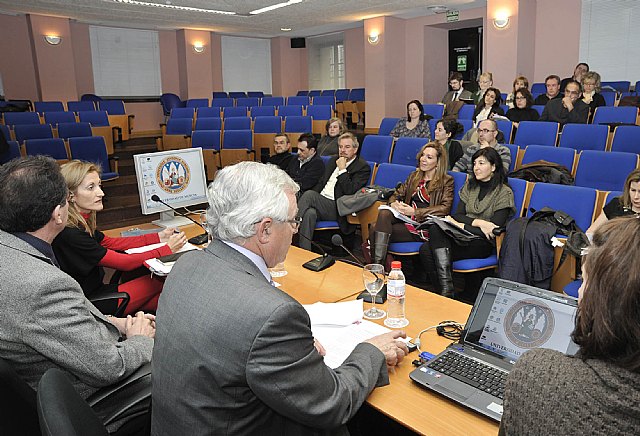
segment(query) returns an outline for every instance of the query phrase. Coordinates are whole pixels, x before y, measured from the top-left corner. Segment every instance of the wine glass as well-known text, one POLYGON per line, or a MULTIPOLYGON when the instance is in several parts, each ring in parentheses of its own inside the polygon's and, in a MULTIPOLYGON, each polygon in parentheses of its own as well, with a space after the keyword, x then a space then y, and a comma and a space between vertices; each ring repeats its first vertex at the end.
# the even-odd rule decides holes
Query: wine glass
POLYGON ((376 295, 382 288, 384 284, 384 266, 380 264, 367 264, 363 270, 363 280, 365 288, 371 295, 372 307, 363 313, 363 316, 368 319, 378 319, 382 318, 386 315, 385 311, 375 308, 375 299, 376 295))

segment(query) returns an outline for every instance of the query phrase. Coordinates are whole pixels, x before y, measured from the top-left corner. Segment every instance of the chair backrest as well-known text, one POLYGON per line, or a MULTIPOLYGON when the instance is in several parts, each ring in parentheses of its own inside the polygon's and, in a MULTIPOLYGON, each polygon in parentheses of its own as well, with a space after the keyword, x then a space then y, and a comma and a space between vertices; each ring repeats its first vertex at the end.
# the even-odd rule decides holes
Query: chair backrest
POLYGON ((455 135, 454 134, 453 139, 460 140, 465 135, 467 131, 473 128, 473 123, 472 119, 458 119, 457 122, 462 126, 462 130, 455 135))
POLYGON ((75 123, 62 123, 58 124, 58 137, 66 139, 73 137, 85 137, 92 136, 91 125, 87 122, 79 122, 75 123))
POLYGON ((335 94, 336 102, 341 102, 347 100, 348 100, 350 90, 348 89, 338 89, 335 94))
POLYGON ((110 125, 107 112, 105 111, 82 111, 78 112, 79 122, 87 122, 91 124, 91 126, 97 127, 102 126, 108 126, 110 125))
POLYGON ((602 91, 601 94, 605 100, 606 106, 614 106, 617 98, 617 93, 613 91, 602 91))
POLYGON ((211 103, 211 107, 232 107, 235 105, 234 100, 233 98, 227 97, 214 97, 211 103))
POLYGON ((223 149, 244 149, 253 150, 253 136, 251 130, 225 130, 223 134, 223 149))
POLYGON ((566 124, 563 129, 560 139, 559 148, 573 148, 579 151, 584 150, 597 150, 604 151, 606 148, 609 129, 607 125, 589 124, 566 124))
POLYGON ((470 120, 473 118, 473 114, 475 110, 475 106, 470 104, 464 104, 460 109, 458 113, 458 119, 466 119, 470 120))
POLYGON ((454 180, 454 196, 452 204, 451 213, 455 213, 457 209, 460 200, 459 193, 462 188, 466 182, 468 176, 466 173, 450 171, 447 173, 452 176, 454 180))
POLYGON ((300 105, 305 107, 309 105, 310 104, 310 100, 308 96, 288 96, 286 100, 286 104, 289 105, 300 105))
POLYGON ((222 130, 222 119, 218 117, 209 117, 211 118, 198 117, 196 120, 194 131, 203 130, 222 130))
POLYGON ((81 97, 81 101, 91 101, 95 102, 102 101, 103 99, 97 95, 88 93, 89 94, 83 94, 81 97))
POLYGON ((25 151, 28 156, 45 155, 58 160, 63 160, 68 159, 67 151, 65 145, 64 140, 60 138, 50 138, 48 139, 30 139, 25 141, 25 151))
POLYGON ((186 107, 190 108, 209 107, 209 102, 208 98, 199 98, 195 99, 188 99, 186 103, 186 107))
POLYGON ((204 149, 211 149, 219 151, 221 147, 221 130, 197 130, 192 133, 191 140, 191 147, 200 147, 204 149))
POLYGON ((36 112, 5 112, 4 117, 5 125, 10 126, 22 125, 29 124, 40 124, 41 122, 40 118, 36 112))
POLYGON ((322 96, 328 96, 335 97, 336 90, 322 90, 321 95, 322 96))
POLYGON ((191 136, 193 123, 192 119, 188 118, 171 118, 167 121, 166 130, 166 135, 174 135, 191 136))
POLYGON ((538 112, 539 116, 541 116, 543 111, 544 111, 545 105, 532 105, 532 108, 536 110, 538 112))
POLYGON ((254 125, 254 133, 272 133, 274 134, 282 132, 282 119, 278 116, 259 116, 255 118, 254 125))
POLYGON ((365 101, 365 88, 352 88, 350 92, 348 100, 353 101, 365 101))
POLYGON ((301 90, 299 91, 298 91, 296 95, 299 96, 307 96, 308 98, 309 94, 309 91, 307 90, 301 90))
POLYGON ((308 96, 311 97, 321 96, 322 91, 320 90, 311 90, 310 92, 309 90, 308 96))
MULTIPOLYGON (((169 116, 173 108, 180 107, 184 107, 185 103, 181 101, 180 97, 178 95, 171 93, 165 93, 161 95, 160 100, 163 109, 163 113, 165 116, 169 116)), ((69 110, 73 110, 70 108, 69 106, 69 110)))
POLYGON ((235 107, 224 107, 223 110, 223 117, 225 118, 240 117, 247 117, 248 109, 248 107, 244 106, 239 106, 235 107))
POLYGON ((395 188, 397 184, 405 181, 411 173, 412 173, 416 170, 416 166, 411 166, 387 163, 386 162, 379 165, 374 179, 374 184, 388 188, 395 188))
MULTIPOLYGON (((21 157, 20 146, 17 141, 7 141, 9 146, 8 152, 0 156, 0 164, 3 164, 13 159, 21 157)), ((5 126, 0 126, 1 128, 5 126)))
POLYGON ((617 126, 615 129, 611 147, 611 151, 636 153, 640 153, 640 126, 617 126))
POLYGON ((34 103, 35 112, 41 113, 50 112, 64 112, 65 110, 63 103, 60 101, 40 101, 34 103))
POLYGON ((126 114, 124 102, 121 100, 102 100, 98 102, 98 109, 106 111, 110 115, 124 115, 126 114))
POLYGON ((227 92, 219 91, 215 91, 212 93, 212 97, 213 99, 222 98, 227 98, 228 96, 227 92))
POLYGON ((75 389, 66 374, 55 368, 51 368, 43 375, 38 386, 37 403, 37 412, 43 436, 72 435, 85 435, 108 436, 108 432, 97 415, 75 389))
POLYGON ((312 132, 312 120, 310 116, 289 116, 285 118, 284 131, 293 133, 306 132, 312 132))
POLYGON ((559 129, 559 124, 555 122, 533 121, 523 121, 519 123, 513 143, 522 147, 531 144, 555 146, 559 129))
POLYGON ((188 108, 184 107, 176 107, 171 110, 170 117, 172 119, 193 119, 194 117, 195 112, 195 108, 191 107, 188 108))
POLYGON ((605 81, 601 83, 602 88, 603 87, 608 86, 612 87, 617 90, 615 91, 622 92, 628 92, 630 88, 631 82, 629 81, 605 81))
POLYGON ((44 113, 44 120, 45 124, 48 124, 56 127, 58 123, 67 122, 76 122, 75 113, 70 111, 69 112, 63 111, 65 112, 48 112, 44 113))
POLYGON ((576 155, 576 150, 571 148, 561 148, 536 145, 528 145, 525 150, 522 161, 522 165, 542 160, 563 165, 571 172, 572 171, 576 155))
POLYGON ((264 106, 282 106, 286 103, 284 97, 280 96, 273 96, 271 97, 263 97, 261 101, 261 105, 264 106))
POLYGON ((283 105, 278 107, 278 116, 282 117, 293 116, 302 116, 303 114, 303 107, 300 105, 283 105))
POLYGON ((512 190, 514 195, 515 211, 513 218, 521 217, 524 212, 524 206, 526 195, 527 185, 527 181, 522 179, 512 178, 508 178, 508 183, 512 190))
POLYGON ((391 163, 412 166, 415 168, 417 161, 416 157, 419 151, 428 141, 426 138, 413 138, 401 137, 396 142, 391 159, 391 163))
MULTIPOLYGON (((512 122, 508 120, 496 120, 497 125, 499 130, 503 133, 505 140, 505 144, 507 143, 511 143, 511 138, 512 134, 513 126, 512 122)), ((515 160, 515 156, 512 156, 513 160, 515 160)))
POLYGON ((40 139, 53 138, 53 133, 51 125, 47 124, 36 124, 32 125, 18 125, 14 127, 15 139, 20 143, 21 143, 28 139, 40 139))
POLYGON ((590 226, 593 217, 596 199, 596 190, 591 188, 555 184, 541 183, 536 183, 533 188, 529 203, 529 209, 526 216, 531 216, 531 209, 538 210, 547 207, 557 210, 561 210, 573 217, 580 228, 584 231, 590 226))
POLYGON ((635 124, 636 122, 638 112, 638 108, 634 106, 624 106, 614 107, 603 106, 596 108, 593 120, 593 124, 605 124, 614 123, 635 124))
POLYGON ((264 97, 264 92, 262 91, 249 91, 248 90, 247 95, 249 98, 260 98, 264 97))
POLYGON ((68 111, 76 112, 83 111, 93 111, 97 110, 97 109, 93 101, 86 100, 84 101, 71 101, 67 102, 68 111))
POLYGON ((397 123, 400 119, 401 118, 397 118, 388 117, 384 118, 383 118, 380 124, 378 132, 378 135, 389 135, 397 123))
POLYGON ((393 143, 393 137, 389 136, 367 135, 364 139, 361 146, 360 157, 370 162, 383 163, 388 163, 390 159, 391 151, 393 143))
POLYGON ((545 93, 546 91, 546 86, 544 82, 541 82, 537 83, 533 83, 531 87, 531 93, 545 93))
POLYGON ((252 106, 251 109, 251 117, 255 119, 256 117, 263 116, 274 116, 275 114, 275 106, 252 106))
POLYGON ((230 92, 229 93, 229 97, 232 98, 236 99, 241 98, 246 98, 247 96, 248 95, 244 92, 240 91, 232 91, 230 92))
POLYGON ((317 96, 313 97, 312 101, 312 105, 329 105, 333 108, 335 108, 336 103, 335 102, 335 96, 333 95, 320 95, 322 96, 317 96))
POLYGON ((220 111, 220 107, 201 107, 197 109, 196 115, 197 117, 210 118, 220 118, 221 114, 220 111))
POLYGON ((0 393, 0 418, 2 422, 1 426, 2 432, 8 436, 26 435, 33 436, 41 434, 37 418, 37 406, 36 393, 14 370, 10 363, 0 358, 0 393))
POLYGON ((624 189, 624 183, 627 175, 637 167, 638 163, 638 155, 632 153, 585 150, 581 154, 578 163, 575 179, 575 185, 594 188, 599 190, 608 191, 615 190, 619 191, 624 189))
POLYGON ((323 120, 327 120, 331 119, 333 115, 333 111, 331 105, 310 105, 307 109, 307 115, 312 117, 314 121, 323 120))
POLYGON ((514 144, 502 144, 505 146, 509 149, 511 157, 511 160, 509 166, 509 172, 514 170, 512 169, 514 169, 518 154, 519 148, 520 147, 514 144))
POLYGON ((434 120, 438 121, 436 120, 442 119, 444 112, 444 108, 445 106, 441 104, 424 104, 423 106, 425 115, 431 116, 434 120))
POLYGON ((101 167, 103 177, 111 172, 108 159, 106 145, 103 136, 94 136, 92 137, 85 137, 69 138, 69 149, 71 159, 76 159, 98 163, 101 167))
POLYGON ((233 117, 225 119, 223 126, 224 130, 244 130, 251 129, 251 118, 246 116, 244 117, 233 117))
POLYGON ((236 105, 239 107, 243 106, 247 107, 258 106, 260 102, 260 98, 258 97, 243 97, 241 98, 237 98, 236 101, 236 105))

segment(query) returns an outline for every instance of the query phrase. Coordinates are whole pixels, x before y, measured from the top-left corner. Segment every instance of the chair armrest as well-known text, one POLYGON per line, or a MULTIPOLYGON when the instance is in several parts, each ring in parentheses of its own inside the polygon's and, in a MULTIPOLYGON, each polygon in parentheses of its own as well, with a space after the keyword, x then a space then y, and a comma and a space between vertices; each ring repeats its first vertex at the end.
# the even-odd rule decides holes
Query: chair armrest
MULTIPOLYGON (((94 293, 90 296, 89 300, 93 303, 103 301, 118 300, 122 300, 113 314, 113 316, 117 317, 121 317, 125 312, 127 307, 130 300, 129 293, 117 291, 102 290, 94 293)), ((114 290, 118 288, 114 286, 114 290)))
POLYGON ((118 169, 119 157, 120 156, 112 156, 108 158, 110 159, 108 160, 112 161, 112 165, 111 165, 114 172, 119 173, 118 169))

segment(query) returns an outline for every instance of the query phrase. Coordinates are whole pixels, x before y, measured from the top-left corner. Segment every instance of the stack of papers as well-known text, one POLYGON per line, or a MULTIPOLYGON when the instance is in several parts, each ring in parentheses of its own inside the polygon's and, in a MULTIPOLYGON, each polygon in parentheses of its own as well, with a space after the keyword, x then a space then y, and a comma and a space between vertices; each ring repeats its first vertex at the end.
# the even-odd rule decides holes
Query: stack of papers
MULTIPOLYGON (((168 262, 163 262, 157 258, 153 258, 145 261, 144 264, 153 274, 160 276, 165 276, 169 274, 176 261, 168 262)), ((167 243, 158 243, 126 250, 124 251, 129 254, 140 253, 159 248, 167 243)), ((180 253, 193 250, 198 250, 199 248, 194 245, 187 242, 177 253, 180 253)))

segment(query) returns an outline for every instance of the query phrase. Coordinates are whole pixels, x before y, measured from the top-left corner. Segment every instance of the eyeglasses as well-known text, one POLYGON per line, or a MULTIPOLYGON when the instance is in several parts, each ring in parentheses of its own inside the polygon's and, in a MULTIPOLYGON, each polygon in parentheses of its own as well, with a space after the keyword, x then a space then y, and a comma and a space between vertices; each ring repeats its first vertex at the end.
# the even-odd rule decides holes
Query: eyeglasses
POLYGON ((294 232, 297 232, 302 222, 302 217, 301 217, 298 216, 294 218, 289 220, 284 221, 289 224, 290 224, 294 232))
POLYGON ((579 95, 580 93, 580 91, 570 91, 565 89, 565 95, 569 94, 570 95, 579 95))
POLYGON ((515 100, 526 100, 526 97, 522 96, 519 96, 515 97, 515 100))
POLYGON ((490 132, 496 132, 496 130, 482 129, 480 129, 477 130, 479 133, 486 134, 490 132))

